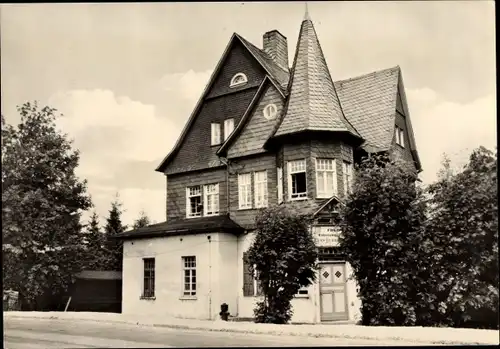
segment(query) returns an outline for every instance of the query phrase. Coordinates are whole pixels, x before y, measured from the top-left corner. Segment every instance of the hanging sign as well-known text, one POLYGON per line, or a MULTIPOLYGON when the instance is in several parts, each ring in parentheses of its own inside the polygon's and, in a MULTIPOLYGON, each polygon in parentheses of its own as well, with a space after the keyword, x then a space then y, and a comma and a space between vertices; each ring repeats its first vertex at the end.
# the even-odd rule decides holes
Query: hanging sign
POLYGON ((339 234, 340 236, 341 231, 339 227, 331 226, 318 226, 313 228, 312 233, 317 247, 336 247, 339 245, 338 240, 339 234))

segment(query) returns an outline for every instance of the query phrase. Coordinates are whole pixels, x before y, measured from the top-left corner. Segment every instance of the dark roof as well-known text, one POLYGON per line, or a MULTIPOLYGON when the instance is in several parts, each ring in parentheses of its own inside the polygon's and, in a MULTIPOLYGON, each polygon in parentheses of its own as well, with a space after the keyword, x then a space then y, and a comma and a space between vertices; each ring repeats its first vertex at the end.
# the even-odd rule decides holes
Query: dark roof
POLYGON ((343 112, 324 56, 311 19, 305 19, 302 23, 299 35, 292 71, 291 81, 289 85, 289 93, 288 102, 280 124, 274 136, 280 136, 305 131, 336 131, 349 133, 358 138, 362 137, 345 117, 343 112))
POLYGON ((239 35, 237 33, 236 35, 244 45, 267 71, 271 79, 273 79, 281 86, 282 91, 286 91, 288 85, 289 79, 289 71, 282 68, 273 60, 269 56, 269 55, 239 35))
POLYGON ((79 273, 75 276, 79 279, 105 280, 121 280, 122 278, 122 272, 118 271, 104 271, 88 270, 84 270, 79 273))
POLYGON ((364 148, 370 152, 389 150, 393 138, 396 109, 396 102, 398 87, 399 66, 387 69, 381 70, 346 80, 336 81, 335 86, 345 115, 356 128, 365 140, 364 148))
POLYGON ((223 231, 238 234, 242 233, 244 229, 234 221, 230 219, 228 215, 219 215, 206 217, 183 219, 159 223, 145 227, 125 232, 115 235, 115 238, 122 239, 136 239, 163 236, 173 236, 181 234, 194 234, 206 232, 219 232, 223 231))
POLYGON ((178 139, 171 151, 165 157, 155 170, 159 172, 163 172, 170 161, 180 148, 200 109, 206 96, 210 90, 219 72, 226 57, 229 53, 232 46, 236 39, 240 41, 245 47, 266 71, 270 79, 277 85, 281 87, 280 92, 284 93, 288 84, 289 72, 283 69, 272 60, 266 53, 259 49, 236 33, 233 34, 221 57, 196 105, 178 139))

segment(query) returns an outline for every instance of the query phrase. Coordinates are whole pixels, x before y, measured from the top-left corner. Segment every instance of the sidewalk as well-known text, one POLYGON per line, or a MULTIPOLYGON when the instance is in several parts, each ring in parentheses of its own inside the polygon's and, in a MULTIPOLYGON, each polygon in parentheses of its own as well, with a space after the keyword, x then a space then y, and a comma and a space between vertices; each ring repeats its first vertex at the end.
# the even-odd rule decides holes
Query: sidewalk
POLYGON ((493 330, 460 329, 448 328, 398 327, 372 327, 353 325, 328 325, 324 324, 310 325, 281 325, 238 322, 211 321, 162 317, 163 318, 141 317, 110 313, 66 312, 4 312, 4 319, 25 317, 30 318, 59 319, 131 324, 149 326, 211 331, 279 335, 340 338, 349 339, 400 340, 415 342, 416 346, 420 343, 429 344, 499 344, 499 331, 493 330))

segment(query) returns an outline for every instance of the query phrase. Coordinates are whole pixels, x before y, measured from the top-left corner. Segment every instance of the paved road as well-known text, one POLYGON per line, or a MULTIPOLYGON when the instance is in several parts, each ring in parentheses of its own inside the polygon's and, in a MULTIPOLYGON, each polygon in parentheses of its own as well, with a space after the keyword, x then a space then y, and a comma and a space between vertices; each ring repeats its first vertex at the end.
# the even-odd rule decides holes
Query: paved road
POLYGON ((412 344, 396 341, 382 343, 377 341, 369 340, 354 340, 326 338, 312 338, 293 336, 280 336, 200 331, 183 330, 123 324, 100 323, 88 321, 75 321, 44 319, 36 319, 4 318, 4 348, 9 349, 21 348, 26 349, 69 348, 128 348, 203 347, 211 347, 238 346, 242 347, 263 346, 280 347, 285 346, 346 346, 359 345, 363 346, 380 345, 410 345, 412 344))

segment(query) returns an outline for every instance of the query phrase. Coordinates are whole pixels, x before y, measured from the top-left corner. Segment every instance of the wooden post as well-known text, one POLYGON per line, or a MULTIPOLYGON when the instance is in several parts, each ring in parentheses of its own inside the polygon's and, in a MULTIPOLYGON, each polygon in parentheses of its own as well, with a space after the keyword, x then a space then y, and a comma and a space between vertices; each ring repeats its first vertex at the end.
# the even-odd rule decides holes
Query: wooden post
POLYGON ((66 312, 68 308, 71 301, 72 297, 70 296, 66 305, 64 312, 66 312))

